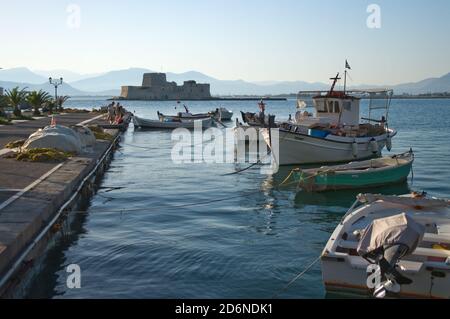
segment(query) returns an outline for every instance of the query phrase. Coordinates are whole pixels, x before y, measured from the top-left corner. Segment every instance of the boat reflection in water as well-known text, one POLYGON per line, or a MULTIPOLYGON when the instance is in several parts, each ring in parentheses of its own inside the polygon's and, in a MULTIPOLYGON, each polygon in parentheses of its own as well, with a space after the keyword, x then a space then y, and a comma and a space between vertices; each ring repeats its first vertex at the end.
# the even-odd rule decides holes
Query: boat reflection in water
MULTIPOLYGON (((315 193, 300 191, 295 195, 295 206, 300 208, 306 205, 314 205, 338 207, 348 209, 353 203, 357 195, 361 193, 373 193, 387 195, 403 195, 411 193, 411 190, 407 182, 400 182, 402 183, 373 188, 369 188, 353 190, 327 191, 328 192, 315 193)), ((346 210, 342 210, 342 214, 344 214, 346 210)))

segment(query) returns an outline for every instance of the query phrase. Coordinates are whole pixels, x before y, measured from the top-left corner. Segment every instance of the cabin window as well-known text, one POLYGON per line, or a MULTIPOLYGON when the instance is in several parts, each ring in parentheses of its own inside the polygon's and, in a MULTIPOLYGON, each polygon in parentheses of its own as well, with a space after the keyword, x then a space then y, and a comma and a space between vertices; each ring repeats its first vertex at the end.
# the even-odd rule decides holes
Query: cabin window
POLYGON ((333 101, 328 101, 328 108, 327 112, 329 113, 333 113, 333 103, 334 105, 333 101))
POLYGON ((340 105, 339 101, 335 101, 335 113, 340 113, 340 105))
POLYGON ((326 110, 324 108, 324 101, 316 101, 316 105, 317 111, 321 113, 326 112, 326 110))

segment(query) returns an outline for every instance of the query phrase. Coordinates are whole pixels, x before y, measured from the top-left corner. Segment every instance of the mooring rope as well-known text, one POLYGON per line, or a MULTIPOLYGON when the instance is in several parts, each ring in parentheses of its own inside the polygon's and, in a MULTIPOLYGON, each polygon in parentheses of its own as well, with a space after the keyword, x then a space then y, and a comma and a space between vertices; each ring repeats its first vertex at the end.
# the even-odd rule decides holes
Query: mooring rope
MULTIPOLYGON (((133 144, 125 143, 122 142, 121 145, 123 145, 136 148, 152 151, 156 150, 153 148, 141 146, 133 144)), ((192 147, 196 147, 204 144, 205 143, 209 143, 215 140, 216 139, 210 139, 212 140, 204 141, 203 141, 197 144, 191 145, 189 146, 192 147)))
POLYGON ((292 279, 289 283, 273 296, 272 295, 272 299, 273 299, 277 298, 280 294, 284 292, 288 289, 289 289, 291 285, 295 283, 295 282, 303 277, 319 260, 320 262, 321 257, 319 257, 316 259, 307 267, 301 272, 292 279))
POLYGON ((258 165, 264 165, 259 159, 258 162, 252 164, 245 168, 234 172, 221 175, 219 176, 230 176, 239 174, 252 168, 258 165))

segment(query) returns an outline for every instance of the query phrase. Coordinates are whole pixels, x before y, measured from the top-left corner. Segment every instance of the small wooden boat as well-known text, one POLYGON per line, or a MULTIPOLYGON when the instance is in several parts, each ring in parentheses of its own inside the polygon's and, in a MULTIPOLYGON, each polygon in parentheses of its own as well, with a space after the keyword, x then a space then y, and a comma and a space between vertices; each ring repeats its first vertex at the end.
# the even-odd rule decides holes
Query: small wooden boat
POLYGON ((242 112, 241 110, 241 113, 242 119, 244 123, 249 125, 250 126, 263 127, 267 125, 268 123, 268 116, 264 115, 265 114, 260 114, 248 112, 242 112))
POLYGON ((171 121, 188 120, 200 120, 207 119, 212 117, 212 115, 208 113, 197 114, 185 113, 186 112, 182 113, 181 112, 176 115, 166 115, 158 111, 157 113, 158 117, 161 121, 165 121, 167 120, 171 121))
POLYGON ((392 196, 368 194, 361 194, 336 228, 325 247, 321 256, 323 282, 328 292, 351 293, 370 295, 377 297, 439 298, 450 299, 450 201, 429 198, 424 194, 414 193, 406 196, 392 196), (378 268, 379 272, 371 272, 378 268))
POLYGON ((297 169, 292 172, 295 180, 301 188, 307 191, 320 191, 374 187, 389 184, 399 183, 405 181, 411 172, 414 159, 414 154, 411 150, 406 153, 392 156, 335 166, 325 166, 320 168, 310 169, 297 169))
POLYGON ((232 111, 225 108, 219 108, 212 112, 213 113, 215 118, 221 121, 231 121, 234 113, 232 111))
POLYGON ((163 120, 167 119, 171 120, 184 119, 195 120, 202 119, 213 118, 219 121, 228 121, 232 120, 233 112, 228 110, 224 108, 218 108, 215 110, 207 113, 203 113, 193 114, 189 112, 180 112, 176 115, 167 115, 163 114, 158 111, 158 115, 159 119, 163 120))
POLYGON ((183 120, 185 119, 178 120, 172 119, 174 120, 167 119, 161 120, 153 120, 145 119, 135 116, 133 118, 133 122, 136 127, 147 129, 171 129, 182 128, 193 129, 197 127, 204 129, 207 129, 211 127, 214 121, 211 118, 195 120, 183 120))

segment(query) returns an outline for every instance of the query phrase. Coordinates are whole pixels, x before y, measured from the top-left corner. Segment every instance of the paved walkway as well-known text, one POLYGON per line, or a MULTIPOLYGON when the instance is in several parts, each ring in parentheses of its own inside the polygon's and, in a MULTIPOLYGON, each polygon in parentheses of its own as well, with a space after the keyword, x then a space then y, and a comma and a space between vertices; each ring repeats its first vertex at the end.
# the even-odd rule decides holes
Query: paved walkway
MULTIPOLYGON (((49 163, 38 163, 22 162, 0 156, 0 283, 10 277, 5 276, 10 270, 12 265, 27 246, 50 221, 64 202, 70 198, 82 180, 95 166, 98 161, 111 145, 110 141, 98 141, 91 153, 81 154, 61 164, 49 163)), ((52 118, 44 118, 36 120, 0 127, 0 151, 8 142, 24 139, 37 130, 50 124, 52 118)), ((57 124, 68 126, 78 124, 107 124, 98 114, 82 113, 55 116, 57 124)), ((0 296, 2 292, 3 285, 0 289, 0 296)), ((116 129, 114 134, 120 133, 116 129)))

